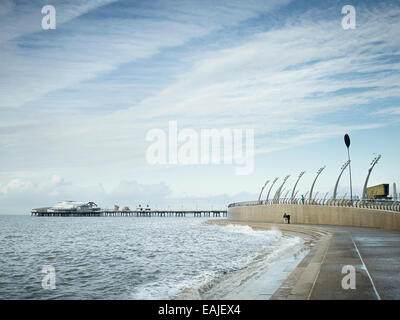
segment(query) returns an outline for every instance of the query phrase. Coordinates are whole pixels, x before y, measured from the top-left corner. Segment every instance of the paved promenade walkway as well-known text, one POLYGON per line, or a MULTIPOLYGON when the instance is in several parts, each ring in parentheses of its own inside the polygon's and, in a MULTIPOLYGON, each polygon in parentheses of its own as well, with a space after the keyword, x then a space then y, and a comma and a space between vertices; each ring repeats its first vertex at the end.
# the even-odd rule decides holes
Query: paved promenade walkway
POLYGON ((325 255, 318 275, 309 298, 311 299, 400 299, 400 231, 395 231, 370 228, 346 227, 323 227, 333 232, 330 242, 325 255), (356 289, 352 289, 344 290, 340 284, 345 274, 340 273, 344 265, 353 265, 356 270, 356 289))
POLYGON ((370 228, 335 226, 312 226, 320 227, 332 233, 323 239, 312 249, 310 253, 293 272, 277 292, 270 299, 299 299, 322 300, 353 300, 366 299, 370 300, 391 299, 400 299, 400 232, 396 231, 370 228), (342 280, 349 272, 342 273, 342 269, 346 264, 355 267, 356 274, 355 289, 342 289, 342 280))

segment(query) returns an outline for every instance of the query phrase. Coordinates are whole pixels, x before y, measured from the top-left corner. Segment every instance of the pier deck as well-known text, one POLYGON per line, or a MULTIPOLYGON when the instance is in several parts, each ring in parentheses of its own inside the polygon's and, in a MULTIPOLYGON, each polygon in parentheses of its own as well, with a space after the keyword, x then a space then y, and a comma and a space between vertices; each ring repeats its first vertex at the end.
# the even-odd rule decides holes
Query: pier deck
POLYGON ((77 216, 100 217, 115 217, 119 216, 134 217, 169 217, 173 216, 178 217, 185 217, 188 215, 192 215, 195 217, 227 217, 227 210, 135 210, 123 211, 105 210, 89 212, 72 212, 67 210, 65 211, 48 212, 46 211, 32 211, 31 214, 33 216, 70 216, 68 217, 77 216))

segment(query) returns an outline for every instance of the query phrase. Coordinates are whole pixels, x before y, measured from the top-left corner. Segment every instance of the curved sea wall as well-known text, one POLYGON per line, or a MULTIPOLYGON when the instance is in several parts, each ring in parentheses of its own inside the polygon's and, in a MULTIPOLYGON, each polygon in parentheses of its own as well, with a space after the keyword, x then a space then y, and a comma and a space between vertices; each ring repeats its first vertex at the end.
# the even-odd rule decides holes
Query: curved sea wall
POLYGON ((284 213, 289 214, 291 223, 298 224, 333 225, 347 226, 368 227, 400 230, 400 213, 375 209, 348 207, 322 206, 316 205, 279 204, 270 204, 266 205, 235 206, 228 208, 228 219, 232 220, 243 221, 282 223, 284 213))

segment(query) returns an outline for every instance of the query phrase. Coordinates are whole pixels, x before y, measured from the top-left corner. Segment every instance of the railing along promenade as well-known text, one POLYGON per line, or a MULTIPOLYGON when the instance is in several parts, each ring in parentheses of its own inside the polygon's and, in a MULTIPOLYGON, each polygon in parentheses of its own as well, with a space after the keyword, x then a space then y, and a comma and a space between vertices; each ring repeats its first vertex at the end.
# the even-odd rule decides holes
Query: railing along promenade
POLYGON ((228 208, 234 207, 247 206, 258 206, 267 205, 282 204, 305 205, 325 206, 338 207, 345 207, 362 208, 380 210, 400 212, 400 201, 384 200, 361 200, 339 199, 341 200, 323 199, 308 200, 285 198, 276 200, 260 201, 251 201, 232 203, 228 205, 228 208))

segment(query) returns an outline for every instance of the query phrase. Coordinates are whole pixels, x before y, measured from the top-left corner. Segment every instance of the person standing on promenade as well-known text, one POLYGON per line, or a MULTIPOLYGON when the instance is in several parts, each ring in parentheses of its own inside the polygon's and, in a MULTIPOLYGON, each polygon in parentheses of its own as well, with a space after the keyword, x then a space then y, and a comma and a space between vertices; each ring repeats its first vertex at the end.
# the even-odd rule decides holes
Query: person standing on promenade
POLYGON ((289 225, 290 223, 290 215, 286 215, 287 221, 289 225))
POLYGON ((284 222, 285 224, 287 221, 287 216, 285 212, 283 216, 284 222))
POLYGON ((302 197, 302 204, 304 204, 305 197, 303 196, 305 195, 300 196, 302 197))

